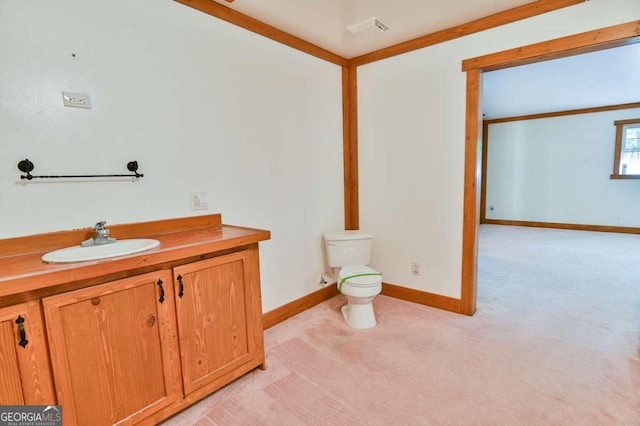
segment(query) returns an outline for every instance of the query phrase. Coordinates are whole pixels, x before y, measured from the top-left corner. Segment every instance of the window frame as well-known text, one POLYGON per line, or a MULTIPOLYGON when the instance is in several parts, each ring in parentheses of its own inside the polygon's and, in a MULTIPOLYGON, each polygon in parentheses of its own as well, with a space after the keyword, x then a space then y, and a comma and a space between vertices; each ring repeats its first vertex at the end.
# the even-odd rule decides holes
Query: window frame
POLYGON ((614 157, 613 172, 610 177, 612 179, 640 179, 640 174, 620 174, 620 164, 622 152, 622 148, 623 130, 624 126, 631 124, 636 124, 640 125, 640 118, 635 118, 637 119, 632 119, 615 121, 614 124, 616 127, 616 137, 615 144, 614 157))

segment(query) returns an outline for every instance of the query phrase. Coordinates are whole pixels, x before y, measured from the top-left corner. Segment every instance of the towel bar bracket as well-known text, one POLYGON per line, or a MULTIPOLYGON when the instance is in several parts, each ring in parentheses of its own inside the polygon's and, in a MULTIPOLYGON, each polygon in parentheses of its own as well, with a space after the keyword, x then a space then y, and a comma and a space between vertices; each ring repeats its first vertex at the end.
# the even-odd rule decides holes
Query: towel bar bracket
POLYGON ((100 178, 115 177, 140 178, 144 177, 144 174, 138 172, 138 162, 134 160, 127 163, 127 168, 132 174, 105 174, 83 175, 32 175, 31 173, 34 169, 34 163, 27 159, 18 162, 18 169, 25 174, 24 174, 19 177, 30 181, 33 179, 50 179, 73 178, 100 178))

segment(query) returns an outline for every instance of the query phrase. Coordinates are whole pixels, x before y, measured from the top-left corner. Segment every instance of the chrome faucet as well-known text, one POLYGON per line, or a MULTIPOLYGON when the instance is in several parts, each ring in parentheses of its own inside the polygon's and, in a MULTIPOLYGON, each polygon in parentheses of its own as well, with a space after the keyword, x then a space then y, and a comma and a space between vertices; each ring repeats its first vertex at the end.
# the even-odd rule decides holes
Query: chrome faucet
POLYGON ((95 234, 94 237, 82 242, 80 246, 86 247, 91 246, 108 244, 117 242, 115 238, 109 237, 110 232, 105 226, 107 221, 101 221, 95 224, 94 229, 95 234))

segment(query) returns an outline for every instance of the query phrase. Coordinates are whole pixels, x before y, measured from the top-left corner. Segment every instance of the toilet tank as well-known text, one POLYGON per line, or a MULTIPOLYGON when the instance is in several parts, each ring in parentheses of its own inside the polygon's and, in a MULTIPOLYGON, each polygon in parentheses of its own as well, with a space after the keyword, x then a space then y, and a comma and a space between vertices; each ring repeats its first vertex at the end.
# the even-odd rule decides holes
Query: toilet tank
POLYGON ((326 252, 328 265, 333 268, 354 265, 365 265, 369 264, 370 258, 373 235, 367 232, 356 230, 349 230, 345 231, 340 231, 328 232, 324 234, 326 252))

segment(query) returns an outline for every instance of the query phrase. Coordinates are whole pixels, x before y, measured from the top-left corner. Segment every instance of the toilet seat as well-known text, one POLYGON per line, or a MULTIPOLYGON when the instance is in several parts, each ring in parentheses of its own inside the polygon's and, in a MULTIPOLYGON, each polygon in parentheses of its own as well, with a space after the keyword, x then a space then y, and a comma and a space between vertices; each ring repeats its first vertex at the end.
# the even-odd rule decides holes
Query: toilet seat
POLYGON ((346 266, 341 269, 338 274, 338 289, 347 299, 347 304, 341 307, 341 312, 346 322, 350 327, 358 329, 365 329, 374 327, 377 323, 373 307, 373 299, 382 291, 382 274, 379 272, 365 265, 355 265, 353 266, 346 266))
POLYGON ((382 279, 382 274, 379 272, 365 265, 354 265, 352 266, 346 266, 341 269, 338 275, 338 288, 340 289, 345 285, 362 288, 380 286, 382 279))

